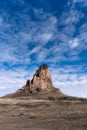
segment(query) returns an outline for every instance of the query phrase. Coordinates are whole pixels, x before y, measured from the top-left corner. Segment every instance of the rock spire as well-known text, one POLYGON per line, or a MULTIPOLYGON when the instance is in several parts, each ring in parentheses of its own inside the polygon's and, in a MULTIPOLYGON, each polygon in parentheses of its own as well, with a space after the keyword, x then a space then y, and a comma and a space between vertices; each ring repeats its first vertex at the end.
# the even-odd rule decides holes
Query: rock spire
POLYGON ((44 64, 40 66, 38 70, 36 70, 36 72, 33 77, 32 80, 29 80, 29 78, 26 82, 26 85, 23 86, 22 89, 19 90, 20 92, 31 93, 43 91, 51 91, 53 88, 52 80, 50 72, 47 65, 45 64, 44 64))

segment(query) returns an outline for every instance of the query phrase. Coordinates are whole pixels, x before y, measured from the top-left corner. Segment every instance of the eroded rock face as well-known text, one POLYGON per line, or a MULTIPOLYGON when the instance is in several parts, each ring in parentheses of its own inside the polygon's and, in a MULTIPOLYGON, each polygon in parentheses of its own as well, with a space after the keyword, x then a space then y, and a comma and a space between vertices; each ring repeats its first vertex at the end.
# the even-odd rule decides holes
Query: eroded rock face
POLYGON ((39 67, 41 68, 38 69, 33 77, 32 81, 31 82, 33 85, 32 89, 37 89, 38 88, 40 90, 48 90, 52 89, 53 85, 52 84, 52 79, 50 73, 50 72, 47 65, 45 64, 39 67))
POLYGON ((29 93, 30 91, 30 93, 44 91, 49 91, 53 89, 53 87, 51 75, 47 65, 45 64, 41 65, 40 67, 36 72, 33 77, 31 81, 29 80, 27 80, 26 85, 23 86, 22 89, 18 90, 21 92, 29 93))

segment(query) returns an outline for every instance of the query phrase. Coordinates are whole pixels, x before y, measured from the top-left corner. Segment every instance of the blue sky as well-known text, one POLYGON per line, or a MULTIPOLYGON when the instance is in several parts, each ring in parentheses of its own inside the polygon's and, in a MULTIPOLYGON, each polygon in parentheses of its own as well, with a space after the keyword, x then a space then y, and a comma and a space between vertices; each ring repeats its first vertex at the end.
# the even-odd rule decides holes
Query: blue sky
POLYGON ((59 88, 67 94, 74 96, 83 97, 87 97, 87 1, 85 0, 28 0, 0 0, 0 96, 13 92, 20 88, 24 85, 27 79, 31 79, 36 70, 40 65, 44 63, 48 64, 50 70, 52 75, 54 86, 59 88))

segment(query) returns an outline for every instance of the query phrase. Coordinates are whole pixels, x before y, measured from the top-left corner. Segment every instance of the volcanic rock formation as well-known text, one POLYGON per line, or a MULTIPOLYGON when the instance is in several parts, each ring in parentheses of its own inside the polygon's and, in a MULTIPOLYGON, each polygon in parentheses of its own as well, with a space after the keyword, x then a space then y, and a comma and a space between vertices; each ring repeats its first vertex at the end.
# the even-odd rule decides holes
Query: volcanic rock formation
POLYGON ((47 65, 46 64, 42 64, 44 65, 41 65, 39 69, 37 70, 32 79, 33 80, 29 80, 29 78, 26 83, 27 84, 23 86, 22 89, 19 89, 18 92, 31 93, 43 91, 51 91, 53 88, 52 80, 50 72, 47 65))
POLYGON ((60 97, 66 97, 66 95, 61 92, 60 89, 54 87, 52 81, 51 75, 47 65, 46 64, 42 64, 44 65, 41 65, 34 75, 32 79, 32 80, 27 79, 29 80, 27 80, 25 85, 20 89, 15 92, 16 93, 10 94, 9 94, 3 97, 16 97, 25 96, 29 96, 33 98, 48 99, 48 98, 55 99, 59 98, 60 97))

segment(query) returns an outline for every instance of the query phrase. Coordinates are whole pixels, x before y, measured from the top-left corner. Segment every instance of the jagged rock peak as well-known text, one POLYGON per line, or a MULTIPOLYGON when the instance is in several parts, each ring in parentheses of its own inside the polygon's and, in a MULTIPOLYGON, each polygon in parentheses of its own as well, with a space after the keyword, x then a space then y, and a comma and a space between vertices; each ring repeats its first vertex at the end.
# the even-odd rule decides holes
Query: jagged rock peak
POLYGON ((48 68, 47 64, 42 64, 39 69, 41 70, 42 69, 48 69, 48 68))
POLYGON ((49 90, 53 87, 52 82, 52 80, 50 72, 47 65, 45 64, 42 65, 38 68, 40 69, 38 69, 33 77, 32 82, 33 83, 35 88, 39 87, 39 89, 44 90, 49 90))
POLYGON ((44 91, 49 91, 53 89, 53 87, 51 75, 47 65, 45 64, 44 64, 40 66, 38 70, 36 70, 36 72, 33 77, 32 80, 29 80, 29 78, 26 82, 26 85, 23 86, 22 89, 18 90, 21 92, 29 93, 30 91, 30 93, 44 91))

